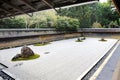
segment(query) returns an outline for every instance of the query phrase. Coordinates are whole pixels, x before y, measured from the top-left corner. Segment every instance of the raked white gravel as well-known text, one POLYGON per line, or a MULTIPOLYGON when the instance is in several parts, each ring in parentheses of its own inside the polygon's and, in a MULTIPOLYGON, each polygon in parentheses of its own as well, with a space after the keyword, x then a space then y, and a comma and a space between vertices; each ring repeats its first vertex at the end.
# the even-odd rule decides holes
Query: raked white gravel
POLYGON ((1 62, 9 67, 9 68, 5 70, 12 74, 14 78, 24 80, 76 80, 83 76, 85 72, 97 62, 100 58, 104 56, 107 52, 117 41, 116 39, 107 39, 107 42, 103 42, 99 41, 101 39, 99 38, 88 38, 82 42, 76 42, 74 41, 78 38, 73 38, 75 39, 71 39, 58 41, 51 42, 51 44, 43 46, 36 46, 30 45, 29 47, 36 53, 40 54, 40 58, 33 60, 25 61, 11 62, 11 58, 18 53, 20 53, 20 51, 21 47, 14 48, 8 49, 0 50, 0 62, 1 62), (47 53, 49 54, 44 54, 47 53))

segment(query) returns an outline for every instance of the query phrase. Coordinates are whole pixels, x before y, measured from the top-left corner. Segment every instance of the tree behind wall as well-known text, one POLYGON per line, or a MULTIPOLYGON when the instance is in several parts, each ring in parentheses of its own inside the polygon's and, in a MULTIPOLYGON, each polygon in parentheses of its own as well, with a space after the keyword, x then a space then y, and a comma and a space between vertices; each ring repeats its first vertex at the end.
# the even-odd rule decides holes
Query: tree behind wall
POLYGON ((90 27, 91 23, 91 21, 90 17, 92 13, 90 9, 89 5, 82 5, 84 6, 80 6, 68 8, 59 10, 58 12, 60 16, 68 16, 69 17, 78 19, 80 24, 80 27, 84 28, 89 27, 90 27))
POLYGON ((106 27, 107 28, 111 21, 117 21, 117 22, 120 26, 119 19, 120 17, 116 11, 112 11, 111 8, 111 6, 109 2, 107 3, 97 3, 86 5, 85 5, 74 7, 69 8, 65 9, 61 9, 59 10, 59 14, 62 16, 66 16, 74 18, 77 18, 78 19, 80 23, 80 27, 84 28, 88 27, 88 28, 93 25, 94 22, 97 22, 101 24, 101 25, 106 27))
POLYGON ((0 22, 0 28, 24 28, 25 26, 24 20, 22 19, 15 19, 17 18, 13 19, 5 18, 7 19, 1 19, 0 22))

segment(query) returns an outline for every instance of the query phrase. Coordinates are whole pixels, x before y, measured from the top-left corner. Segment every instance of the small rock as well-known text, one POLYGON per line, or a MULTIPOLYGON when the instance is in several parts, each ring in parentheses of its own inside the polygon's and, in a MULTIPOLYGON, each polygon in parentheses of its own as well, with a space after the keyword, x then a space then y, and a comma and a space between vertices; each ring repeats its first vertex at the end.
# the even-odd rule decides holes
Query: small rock
POLYGON ((15 60, 21 57, 23 55, 20 54, 15 55, 12 59, 13 60, 15 60))

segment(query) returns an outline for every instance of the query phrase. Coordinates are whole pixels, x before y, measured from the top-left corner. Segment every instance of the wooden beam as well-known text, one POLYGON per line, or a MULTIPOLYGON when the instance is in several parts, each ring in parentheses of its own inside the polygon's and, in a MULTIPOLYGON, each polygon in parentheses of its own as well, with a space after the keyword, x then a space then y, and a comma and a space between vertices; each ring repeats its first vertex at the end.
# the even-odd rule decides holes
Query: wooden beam
POLYGON ((1 13, 0 11, 0 18, 6 16, 5 13, 1 13))
POLYGON ((34 7, 33 7, 31 3, 26 0, 19 0, 22 2, 32 9, 36 11, 39 11, 34 7))
POLYGON ((24 14, 26 14, 30 16, 30 15, 23 11, 22 9, 15 5, 5 0, 0 0, 4 3, 5 3, 13 8, 18 11, 24 14))
POLYGON ((120 0, 112 0, 117 9, 120 15, 120 5, 119 7, 120 0))
POLYGON ((1 6, 0 5, 0 9, 5 12, 1 18, 8 17, 8 14, 10 14, 10 16, 14 16, 16 15, 12 12, 6 9, 1 6))
POLYGON ((48 6, 53 9, 57 12, 57 11, 54 7, 52 1, 48 0, 39 0, 43 2, 48 6))
POLYGON ((10 13, 12 16, 14 13, 6 9, 1 6, 0 5, 0 9, 7 13, 10 13))

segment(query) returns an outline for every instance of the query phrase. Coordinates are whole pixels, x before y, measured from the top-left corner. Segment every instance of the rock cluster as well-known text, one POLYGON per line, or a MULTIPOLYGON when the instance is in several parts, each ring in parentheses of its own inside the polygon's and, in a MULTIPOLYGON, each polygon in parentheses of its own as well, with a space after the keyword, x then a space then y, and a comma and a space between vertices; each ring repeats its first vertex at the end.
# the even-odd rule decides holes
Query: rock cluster
POLYGON ((35 54, 33 53, 35 52, 31 51, 33 50, 28 47, 24 46, 23 48, 22 46, 21 53, 22 54, 18 54, 13 57, 12 60, 15 60, 19 58, 27 58, 35 54))

